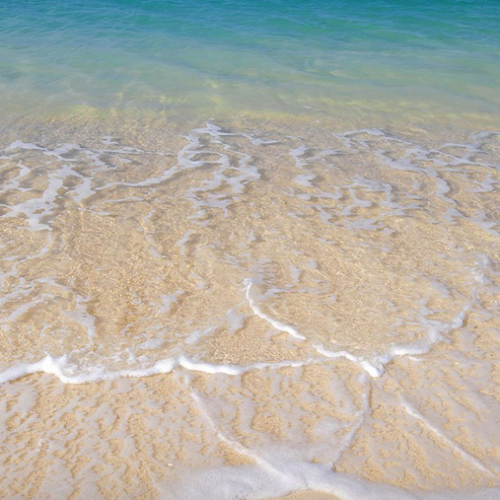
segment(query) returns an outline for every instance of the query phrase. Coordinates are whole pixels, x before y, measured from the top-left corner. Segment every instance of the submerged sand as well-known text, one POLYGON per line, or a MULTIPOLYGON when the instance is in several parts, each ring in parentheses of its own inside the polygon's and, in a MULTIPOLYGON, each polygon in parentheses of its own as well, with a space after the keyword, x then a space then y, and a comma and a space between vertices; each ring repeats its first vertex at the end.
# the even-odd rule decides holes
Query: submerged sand
MULTIPOLYGON (((499 487, 500 339, 499 134, 442 131, 440 136, 425 131, 339 130, 290 124, 286 130, 268 124, 203 124, 185 131, 166 125, 143 129, 128 122, 110 128, 90 123, 73 127, 60 123, 10 131, 1 141, 1 220, 0 401, 1 462, 0 498, 208 499, 261 498, 305 488, 329 491, 342 482, 346 498, 354 498, 356 481, 376 491, 380 484, 398 488, 403 499, 406 492, 461 491, 499 487)), ((333 498, 319 493, 298 493, 286 498, 333 498)))
MULTIPOLYGON (((290 494, 285 497, 281 497, 281 500, 337 500, 336 497, 329 494, 319 492, 315 492, 309 491, 311 492, 299 492, 290 494)), ((279 499, 274 499, 277 500, 279 499)))

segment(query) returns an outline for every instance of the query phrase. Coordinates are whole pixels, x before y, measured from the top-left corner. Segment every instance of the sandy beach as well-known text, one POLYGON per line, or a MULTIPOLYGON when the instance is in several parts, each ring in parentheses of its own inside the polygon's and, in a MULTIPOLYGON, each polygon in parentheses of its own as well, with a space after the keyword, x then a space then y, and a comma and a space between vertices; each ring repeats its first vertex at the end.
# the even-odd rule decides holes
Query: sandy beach
POLYGON ((210 0, 22 0, 0 4, 0 500, 500 500, 500 104, 500 1, 488 0, 415 2, 379 1, 210 0))
MULTIPOLYGON (((356 480, 413 491, 455 490, 499 487, 497 419, 500 409, 497 367, 499 319, 494 313, 499 282, 497 232, 476 209, 496 211, 499 193, 487 188, 497 182, 498 135, 408 139, 371 131, 332 134, 295 127, 293 138, 266 127, 262 131, 209 124, 181 133, 143 134, 124 128, 117 139, 88 125, 76 130, 59 125, 45 143, 13 142, 3 145, 3 163, 13 187, 8 202, 20 215, 6 219, 1 228, 8 246, 1 270, 8 296, 2 310, 2 343, 1 427, 5 440, 0 456, 5 473, 0 481, 0 496, 11 499, 38 498, 193 498, 209 484, 205 499, 220 498, 219 485, 241 480, 242 494, 248 497, 284 490, 344 480, 345 499, 356 493, 356 480), (34 175, 22 168, 42 162, 45 169, 34 175), (405 164, 404 170, 394 166, 395 157, 405 164), (446 231, 435 220, 449 220, 446 231), (450 161, 460 166, 451 173, 450 161)), ((318 498, 319 493, 298 493, 290 498, 318 498)))
POLYGON ((297 492, 286 496, 279 499, 268 499, 271 500, 338 500, 337 498, 331 495, 325 493, 308 491, 310 492, 297 492))

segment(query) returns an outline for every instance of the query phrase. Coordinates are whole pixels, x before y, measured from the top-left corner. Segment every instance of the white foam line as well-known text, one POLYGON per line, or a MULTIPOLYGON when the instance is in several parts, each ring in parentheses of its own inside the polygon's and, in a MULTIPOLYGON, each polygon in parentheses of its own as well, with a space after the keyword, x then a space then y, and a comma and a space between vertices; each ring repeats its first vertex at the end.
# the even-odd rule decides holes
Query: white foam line
POLYGON ((464 460, 483 472, 492 477, 496 477, 496 475, 490 470, 476 457, 465 450, 458 444, 444 434, 417 410, 412 406, 402 397, 400 397, 402 406, 408 414, 419 421, 434 434, 444 441, 460 455, 464 460))
MULTIPOLYGON (((367 372, 371 377, 375 378, 380 377, 383 373, 383 369, 384 361, 389 362, 393 356, 387 357, 387 360, 377 359, 377 366, 373 363, 357 357, 346 351, 331 351, 318 344, 313 344, 313 347, 316 352, 329 359, 344 358, 352 362, 367 372)), ((255 314, 262 319, 278 330, 288 333, 293 337, 300 340, 306 340, 306 337, 299 333, 297 329, 291 326, 272 318, 263 312, 257 305, 251 294, 251 289, 254 282, 250 279, 245 280, 246 290, 245 295, 250 307, 255 314)))
POLYGON ((303 340, 307 339, 295 329, 295 328, 291 326, 281 322, 271 317, 264 313, 256 303, 251 294, 251 290, 254 282, 250 279, 246 279, 245 282, 246 288, 245 292, 245 296, 247 300, 250 307, 254 313, 256 315, 268 323, 272 326, 277 330, 285 332, 297 339, 303 340))
POLYGON ((344 358, 350 361, 368 373, 371 377, 376 378, 380 377, 383 373, 383 366, 376 366, 372 363, 368 361, 364 360, 353 355, 346 351, 331 351, 318 344, 314 344, 313 346, 316 351, 320 354, 330 359, 340 358, 344 358))
POLYGON ((250 371, 266 369, 276 369, 290 367, 294 368, 322 362, 318 359, 309 359, 305 361, 299 361, 289 360, 275 363, 263 362, 245 366, 230 364, 222 364, 218 365, 192 360, 182 355, 175 357, 160 360, 148 368, 140 368, 108 371, 103 368, 95 368, 90 372, 81 372, 77 374, 72 374, 78 367, 69 363, 68 356, 55 357, 48 355, 38 361, 17 365, 0 372, 0 383, 9 382, 30 374, 39 373, 52 374, 64 383, 69 384, 80 384, 129 377, 141 378, 159 374, 167 374, 180 367, 190 371, 211 374, 222 374, 236 376, 250 371))
POLYGON ((191 397, 193 399, 202 415, 208 423, 219 440, 226 444, 236 452, 251 459, 259 466, 265 470, 269 475, 280 477, 284 475, 268 461, 239 442, 226 437, 224 433, 220 430, 206 408, 201 399, 191 387, 189 386, 187 381, 183 380, 183 382, 191 397))
MULTIPOLYGON (((289 325, 283 323, 265 314, 255 302, 251 294, 253 282, 250 278, 245 281, 246 288, 245 295, 250 307, 255 314, 262 319, 278 330, 288 333, 293 337, 304 341, 307 338, 299 333, 297 329, 289 325)), ((358 358, 346 351, 340 351, 334 352, 326 349, 320 345, 316 344, 312 346, 318 353, 330 359, 341 358, 347 359, 363 369, 372 377, 379 377, 383 372, 382 368, 377 368, 369 362, 358 359, 358 358)))
MULTIPOLYGON (((70 363, 67 355, 56 358, 48 355, 38 361, 19 365, 7 369, 0 373, 0 383, 8 382, 32 373, 45 373, 54 375, 64 383, 77 384, 128 377, 144 377, 172 372, 176 368, 181 367, 190 371, 201 372, 209 374, 223 374, 235 376, 254 370, 273 369, 288 367, 294 368, 317 363, 321 363, 325 359, 288 360, 274 363, 266 362, 255 363, 247 366, 242 366, 231 364, 223 364, 217 365, 190 359, 182 355, 161 360, 146 368, 140 368, 111 371, 97 367, 91 371, 74 374, 78 367, 70 363)), ((328 359, 344 358, 352 362, 374 378, 380 377, 383 373, 385 365, 397 356, 425 354, 433 343, 442 337, 435 331, 426 346, 396 346, 386 355, 377 357, 370 361, 357 357, 346 351, 331 351, 318 344, 313 344, 313 348, 321 355, 328 359)), ((263 319, 279 331, 283 331, 300 340, 306 340, 294 327, 287 325, 267 316, 255 303, 250 292, 253 284, 252 280, 246 280, 246 297, 250 306, 256 315, 263 319)), ((455 328, 462 324, 467 308, 465 308, 448 326, 447 330, 455 328)))
MULTIPOLYGON (((368 373, 371 377, 376 378, 380 377, 384 372, 384 367, 396 357, 421 355, 429 352, 431 346, 443 338, 440 332, 448 332, 463 325, 465 316, 471 305, 467 305, 463 309, 449 324, 440 328, 436 325, 432 325, 431 332, 424 343, 418 343, 414 345, 400 345, 392 346, 389 352, 382 355, 376 356, 369 360, 354 355, 345 350, 339 351, 332 351, 319 344, 313 344, 312 347, 317 353, 329 359, 343 358, 350 361, 368 373)), ((295 327, 281 322, 265 314, 257 305, 251 295, 251 289, 254 282, 250 279, 245 279, 246 288, 245 295, 250 307, 255 314, 262 319, 278 330, 288 333, 293 337, 302 340, 307 340, 295 327)))

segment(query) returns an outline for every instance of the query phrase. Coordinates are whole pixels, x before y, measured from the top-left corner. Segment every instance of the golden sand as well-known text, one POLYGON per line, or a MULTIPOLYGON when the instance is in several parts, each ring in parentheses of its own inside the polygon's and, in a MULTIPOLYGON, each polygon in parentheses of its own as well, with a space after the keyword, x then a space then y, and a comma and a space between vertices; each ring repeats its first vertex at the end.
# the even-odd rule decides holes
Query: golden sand
MULTIPOLYGON (((282 497, 278 500, 337 500, 336 497, 329 494, 318 492, 314 492, 310 491, 308 492, 299 492, 293 493, 284 497, 282 497)), ((277 500, 279 499, 274 499, 277 500)))
MULTIPOLYGON (((498 418, 500 414, 500 317, 499 172, 500 144, 499 135, 444 134, 440 137, 406 131, 397 136, 374 130, 346 134, 297 126, 279 134, 268 124, 220 128, 212 123, 182 132, 171 127, 143 129, 124 123, 113 132, 90 124, 73 128, 54 124, 41 130, 12 130, 2 140, 0 215, 1 257, 0 364, 5 382, 0 387, 0 469, 0 498, 135 499, 176 498, 188 478, 214 470, 269 470, 287 476, 287 464, 306 464, 354 478, 417 491, 459 490, 500 486, 498 418)), ((287 500, 334 498, 313 492, 288 495, 287 500)))

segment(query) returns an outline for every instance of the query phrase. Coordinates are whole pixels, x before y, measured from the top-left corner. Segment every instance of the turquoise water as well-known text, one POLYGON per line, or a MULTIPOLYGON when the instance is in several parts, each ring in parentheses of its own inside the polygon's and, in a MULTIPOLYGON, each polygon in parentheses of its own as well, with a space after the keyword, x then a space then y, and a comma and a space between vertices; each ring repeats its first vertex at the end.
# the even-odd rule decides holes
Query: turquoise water
POLYGON ((496 0, 447 0, 416 2, 397 0, 363 1, 318 0, 294 1, 150 0, 21 0, 0 3, 0 91, 3 96, 3 113, 33 114, 77 107, 160 110, 178 116, 249 114, 308 116, 355 116, 360 118, 395 114, 430 121, 441 119, 483 120, 494 123, 500 113, 500 3, 496 0))
POLYGON ((0 499, 260 500, 307 488, 328 492, 343 500, 500 500, 500 0, 268 0, 0 0, 0 437, 0 499))

